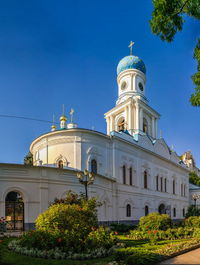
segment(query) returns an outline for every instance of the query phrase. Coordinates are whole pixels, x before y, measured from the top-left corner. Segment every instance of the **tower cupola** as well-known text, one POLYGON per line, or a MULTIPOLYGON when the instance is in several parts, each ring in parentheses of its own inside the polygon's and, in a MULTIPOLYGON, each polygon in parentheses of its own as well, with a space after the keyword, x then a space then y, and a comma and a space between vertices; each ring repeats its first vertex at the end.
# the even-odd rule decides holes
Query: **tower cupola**
POLYGON ((147 100, 145 96, 146 73, 146 68, 144 62, 137 56, 132 55, 132 47, 134 43, 133 44, 132 40, 129 46, 130 50, 130 55, 126 56, 119 61, 117 68, 117 72, 118 94, 118 99, 116 103, 119 104, 128 99, 129 98, 137 97, 144 101, 148 101, 147 100))

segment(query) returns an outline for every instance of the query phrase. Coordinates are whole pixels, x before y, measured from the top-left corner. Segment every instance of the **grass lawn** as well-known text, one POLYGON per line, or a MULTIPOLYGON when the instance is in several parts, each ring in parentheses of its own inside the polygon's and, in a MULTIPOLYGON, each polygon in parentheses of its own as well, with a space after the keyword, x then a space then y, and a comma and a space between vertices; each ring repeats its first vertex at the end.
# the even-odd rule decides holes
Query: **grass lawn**
MULTIPOLYGON (((107 257, 107 258, 87 260, 82 261, 68 260, 50 260, 38 258, 35 258, 18 254, 8 250, 7 247, 8 242, 13 239, 4 238, 0 245, 0 264, 3 265, 69 265, 94 264, 103 265, 107 264, 111 261, 115 260, 114 256, 107 257)), ((154 244, 150 244, 147 240, 134 240, 130 239, 125 236, 117 236, 121 243, 125 243, 125 247, 118 249, 119 251, 123 250, 127 251, 128 250, 135 252, 141 251, 141 255, 144 250, 147 251, 151 251, 156 253, 159 250, 165 249, 169 244, 176 245, 180 245, 178 244, 193 242, 193 239, 170 240, 165 240, 159 241, 154 244)))

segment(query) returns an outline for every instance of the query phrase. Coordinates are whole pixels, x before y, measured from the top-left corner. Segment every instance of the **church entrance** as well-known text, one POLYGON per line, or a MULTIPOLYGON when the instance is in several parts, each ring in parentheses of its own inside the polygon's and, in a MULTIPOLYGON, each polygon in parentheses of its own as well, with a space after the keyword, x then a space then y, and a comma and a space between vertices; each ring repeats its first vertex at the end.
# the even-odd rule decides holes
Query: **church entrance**
POLYGON ((14 231, 23 231, 24 229, 24 204, 23 199, 20 193, 12 191, 7 194, 5 201, 5 215, 7 223, 7 230, 14 231))
POLYGON ((165 214, 166 212, 165 205, 164 204, 160 204, 158 210, 159 213, 161 214, 165 214))

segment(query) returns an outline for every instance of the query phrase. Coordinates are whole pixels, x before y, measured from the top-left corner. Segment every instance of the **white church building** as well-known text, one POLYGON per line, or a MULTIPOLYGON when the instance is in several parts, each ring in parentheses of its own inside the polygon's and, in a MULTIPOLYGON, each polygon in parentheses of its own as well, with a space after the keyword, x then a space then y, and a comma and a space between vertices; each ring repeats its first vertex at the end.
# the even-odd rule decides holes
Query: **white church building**
POLYGON ((0 164, 0 216, 5 216, 8 222, 8 228, 15 230, 32 228, 38 215, 48 208, 49 204, 56 198, 65 197, 67 191, 71 190, 78 193, 84 192, 84 187, 77 178, 77 173, 86 169, 95 173, 94 183, 88 187, 88 195, 96 197, 103 203, 98 212, 99 221, 106 222, 133 222, 138 221, 140 217, 152 212, 168 213, 174 219, 183 219, 189 204, 189 170, 176 153, 168 147, 164 139, 157 136, 157 123, 160 116, 158 112, 151 107, 145 95, 146 89, 146 68, 142 60, 136 56, 130 55, 125 57, 118 63, 117 70, 118 98, 114 107, 105 114, 107 126, 107 134, 92 130, 80 128, 73 122, 67 124, 65 115, 60 116, 60 129, 53 125, 51 131, 36 138, 30 145, 30 151, 33 156, 33 166, 10 164, 0 164))

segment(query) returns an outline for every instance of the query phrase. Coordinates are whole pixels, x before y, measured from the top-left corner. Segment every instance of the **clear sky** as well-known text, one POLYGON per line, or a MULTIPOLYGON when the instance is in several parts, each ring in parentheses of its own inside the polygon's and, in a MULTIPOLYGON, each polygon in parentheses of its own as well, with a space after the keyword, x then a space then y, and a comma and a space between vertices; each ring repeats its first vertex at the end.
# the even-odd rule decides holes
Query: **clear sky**
MULTIPOLYGON (((200 32, 199 22, 187 18, 182 32, 177 34, 173 43, 165 43, 151 33, 149 22, 151 17, 152 7, 151 1, 121 0, 98 1, 92 0, 62 0, 56 1, 34 0, 24 1, 10 0, 4 1, 0 0, 0 114, 23 116, 47 120, 51 120, 53 112, 58 120, 64 103, 66 107, 67 115, 72 106, 75 110, 75 120, 80 127, 98 130, 106 133, 106 124, 103 114, 113 107, 117 98, 116 68, 120 59, 129 54, 128 45, 131 40, 135 42, 133 54, 139 56, 145 63, 147 70, 147 95, 150 105, 160 113, 159 130, 163 130, 163 136, 170 147, 173 144, 177 153, 181 154, 187 150, 191 150, 195 157, 198 166, 200 167, 200 108, 195 108, 190 105, 189 99, 194 87, 190 77, 196 70, 197 65, 193 58, 193 51, 197 37, 200 32)), ((17 163, 22 163, 24 157, 29 150, 29 146, 32 140, 44 133, 49 131, 51 124, 33 121, 4 118, 0 118, 0 162, 17 163)))

